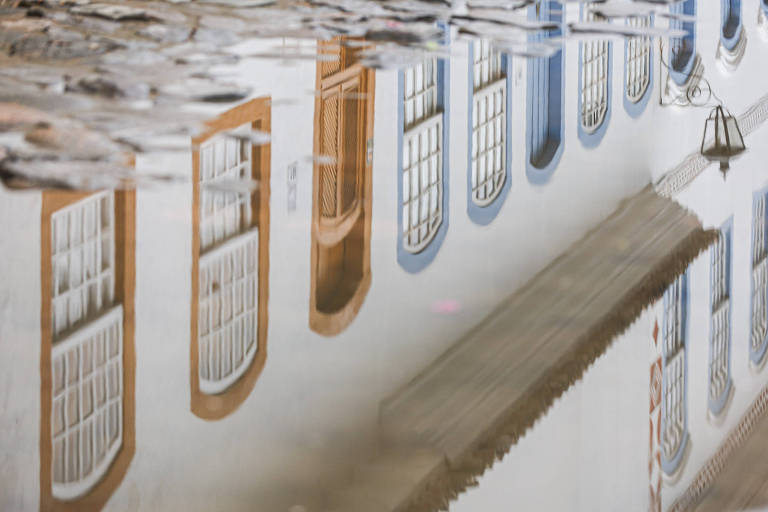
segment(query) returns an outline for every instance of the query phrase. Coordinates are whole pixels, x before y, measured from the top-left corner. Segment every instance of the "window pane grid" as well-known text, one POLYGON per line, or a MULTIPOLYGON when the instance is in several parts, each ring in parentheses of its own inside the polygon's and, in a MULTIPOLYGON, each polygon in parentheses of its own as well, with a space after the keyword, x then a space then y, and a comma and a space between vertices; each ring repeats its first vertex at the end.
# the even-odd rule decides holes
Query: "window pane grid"
POLYGON ((664 427, 662 446, 665 458, 669 460, 675 457, 681 445, 685 428, 685 351, 683 327, 684 306, 683 301, 683 289, 685 276, 680 276, 665 293, 664 302, 664 318, 663 351, 664 360, 663 383, 664 400, 663 411, 663 423, 664 427))
POLYGON ((406 251, 417 254, 433 239, 442 221, 443 210, 442 147, 442 114, 438 114, 405 132, 403 140, 402 210, 403 216, 403 245, 406 251))
POLYGON ((502 59, 500 53, 492 49, 492 44, 490 40, 482 39, 473 42, 473 85, 475 92, 486 86, 503 78, 504 74, 502 70, 502 59))
POLYGON ((472 147, 471 175, 472 201, 479 206, 487 206, 497 197, 503 186, 506 178, 506 133, 507 129, 506 114, 506 84, 503 78, 473 94, 472 135, 471 143, 472 147))
POLYGON ((201 258, 200 267, 199 317, 198 322, 199 378, 201 391, 208 394, 215 394, 225 391, 246 371, 258 350, 258 230, 253 230, 230 241, 201 258))
MULTIPOLYGON (((605 117, 607 109, 608 69, 608 54, 609 42, 604 40, 582 42, 581 65, 581 122, 584 129, 591 132, 597 129, 602 123, 605 117)), ((598 17, 591 11, 587 11, 586 21, 595 21, 598 17)))
POLYGON ((56 212, 51 216, 52 256, 52 323, 54 339, 59 338, 113 304, 114 295, 114 191, 105 191, 90 196, 56 212))
POLYGON ((425 60, 404 70, 404 126, 406 130, 436 114, 438 110, 437 83, 437 57, 425 59, 425 60))
MULTIPOLYGON (((647 36, 630 38, 627 43, 626 68, 626 93, 629 100, 636 103, 643 97, 650 84, 651 48, 651 38, 647 36)), ((626 24, 633 27, 648 28, 651 24, 651 16, 629 17, 626 24)))
MULTIPOLYGON (((251 194, 247 192, 215 190, 206 185, 230 181, 251 179, 252 163, 252 145, 246 140, 221 135, 203 144, 200 150, 200 247, 201 252, 247 229, 251 224, 251 194)), ((245 125, 237 131, 246 131, 250 129, 249 125, 245 125)))
POLYGON ((84 494, 103 477, 122 444, 123 370, 122 366, 123 336, 122 328, 123 316, 122 306, 117 306, 99 318, 54 345, 52 361, 52 395, 51 436, 53 452, 51 469, 54 495, 61 499, 72 499, 84 494))

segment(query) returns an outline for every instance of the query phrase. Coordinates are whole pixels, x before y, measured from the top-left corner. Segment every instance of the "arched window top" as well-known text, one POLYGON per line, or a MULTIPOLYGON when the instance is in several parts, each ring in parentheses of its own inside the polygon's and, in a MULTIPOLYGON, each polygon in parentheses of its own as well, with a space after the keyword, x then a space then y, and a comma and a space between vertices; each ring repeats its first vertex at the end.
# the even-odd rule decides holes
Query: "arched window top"
POLYGON ((398 221, 398 263, 408 272, 418 272, 427 266, 434 258, 444 239, 448 223, 448 161, 447 154, 449 125, 448 94, 448 63, 444 58, 428 57, 402 70, 398 74, 399 91, 398 98, 399 123, 398 128, 398 221))
MULTIPOLYGON (((652 56, 653 52, 651 36, 640 36, 626 39, 625 44, 625 90, 624 103, 626 111, 633 117, 638 117, 643 111, 649 100, 652 81, 653 65, 652 56)), ((650 28, 653 23, 652 15, 628 17, 626 24, 630 26, 640 28, 650 28)))
POLYGON ((732 224, 730 220, 720 230, 720 235, 717 241, 711 248, 711 289, 710 348, 708 404, 710 412, 715 415, 721 414, 727 403, 731 389, 730 362, 731 332, 730 311, 731 279, 732 224))
MULTIPOLYGON (((694 66, 696 50, 695 46, 696 34, 696 22, 692 20, 673 18, 670 22, 670 29, 682 30, 688 33, 684 36, 670 39, 670 70, 673 80, 679 85, 683 85, 688 79, 694 66)), ((671 14, 680 16, 691 17, 696 15, 696 0, 683 0, 685 1, 670 5, 671 14)))
POLYGON ((688 309, 687 304, 688 291, 687 274, 684 273, 673 282, 664 294, 663 303, 664 308, 662 358, 663 369, 662 382, 662 420, 661 459, 662 469, 669 475, 675 473, 680 466, 688 437, 687 426, 687 322, 688 309))
POLYGON ((768 200, 768 190, 764 189, 754 194, 753 202, 752 223, 751 310, 751 330, 750 358, 754 365, 762 365, 768 344, 768 211, 765 204, 768 200))
MULTIPOLYGON (((580 56, 579 69, 579 138, 586 147, 594 147, 598 145, 605 133, 610 115, 611 69, 611 43, 606 40, 591 40, 580 43, 579 52, 580 56)), ((582 17, 587 21, 597 21, 598 17, 590 6, 582 6, 582 17)))
POLYGON ((470 53, 473 57, 469 67, 470 84, 469 107, 468 214, 473 221, 480 224, 488 224, 498 213, 509 186, 510 161, 509 154, 510 150, 509 137, 510 128, 509 105, 510 83, 508 69, 508 57, 493 49, 491 40, 478 40, 470 43, 470 53))
MULTIPOLYGON (((526 172, 530 183, 543 184, 548 181, 558 164, 563 150, 564 127, 563 123, 564 109, 564 50, 562 46, 555 54, 549 57, 532 58, 528 60, 527 101, 527 145, 526 172)), ((562 23, 562 6, 560 2, 552 0, 541 0, 529 8, 529 19, 562 23)), ((560 36, 563 31, 559 28, 553 31, 540 31, 530 36, 530 42, 535 44, 548 38, 560 36)))

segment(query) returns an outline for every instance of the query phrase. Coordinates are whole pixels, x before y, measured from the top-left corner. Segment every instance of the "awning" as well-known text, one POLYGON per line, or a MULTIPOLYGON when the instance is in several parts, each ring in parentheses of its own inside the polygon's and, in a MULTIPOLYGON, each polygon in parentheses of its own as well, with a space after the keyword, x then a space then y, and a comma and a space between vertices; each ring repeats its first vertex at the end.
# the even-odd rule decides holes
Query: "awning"
POLYGON ((716 230, 704 230, 698 219, 672 200, 658 196, 650 186, 626 201, 611 215, 499 305, 497 309, 410 382, 381 405, 382 446, 379 457, 360 468, 350 485, 333 493, 329 510, 382 511, 434 511, 442 509, 489 467, 504 456, 517 441, 612 343, 613 339, 633 323, 644 309, 656 301, 697 255, 717 238, 716 230))

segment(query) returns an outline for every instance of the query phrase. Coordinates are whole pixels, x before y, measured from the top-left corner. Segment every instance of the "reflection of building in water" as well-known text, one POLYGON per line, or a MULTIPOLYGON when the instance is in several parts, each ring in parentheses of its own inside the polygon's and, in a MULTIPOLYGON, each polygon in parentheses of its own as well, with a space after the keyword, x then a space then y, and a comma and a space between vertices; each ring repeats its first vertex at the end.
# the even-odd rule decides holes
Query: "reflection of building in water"
POLYGON ((270 146, 252 144, 253 132, 270 132, 270 98, 257 98, 226 112, 210 123, 208 132, 193 141, 199 146, 193 155, 193 240, 191 338, 191 409, 196 415, 206 419, 218 419, 232 413, 247 397, 263 367, 266 359, 268 269, 270 146), (257 185, 253 190, 243 185, 244 180, 251 180, 257 185))
POLYGON ((42 312, 41 317, 42 348, 41 353, 41 435, 40 439, 41 479, 41 509, 97 509, 103 505, 123 478, 134 453, 134 397, 135 375, 134 337, 135 235, 135 192, 104 191, 92 194, 43 192, 41 235, 42 312))
POLYGON ((314 164, 311 251, 311 276, 309 325, 316 332, 326 335, 338 334, 351 323, 361 306, 370 287, 371 185, 372 158, 367 149, 373 142, 374 70, 364 69, 355 56, 355 47, 347 45, 347 41, 335 39, 320 44, 318 53, 338 57, 334 59, 317 63, 317 82, 318 96, 315 102, 314 151, 317 160, 314 164))

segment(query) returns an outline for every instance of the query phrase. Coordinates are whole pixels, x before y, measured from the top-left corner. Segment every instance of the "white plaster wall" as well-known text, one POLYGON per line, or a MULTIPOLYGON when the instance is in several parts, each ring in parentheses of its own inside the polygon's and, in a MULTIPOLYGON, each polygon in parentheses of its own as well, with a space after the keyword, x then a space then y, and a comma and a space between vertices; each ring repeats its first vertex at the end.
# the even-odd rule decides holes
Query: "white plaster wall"
POLYGON ((649 310, 644 313, 595 363, 584 375, 582 380, 571 387, 501 461, 496 463, 480 480, 479 485, 460 496, 450 507, 450 512, 498 512, 514 510, 563 511, 648 510, 648 386, 649 350, 654 314, 649 310))
POLYGON ((25 510, 36 509, 39 498, 40 344, 40 211, 41 207, 40 194, 32 192, 12 193, 0 187, 0 258, 2 265, 0 276, 0 385, 0 490, 0 510, 25 510))

